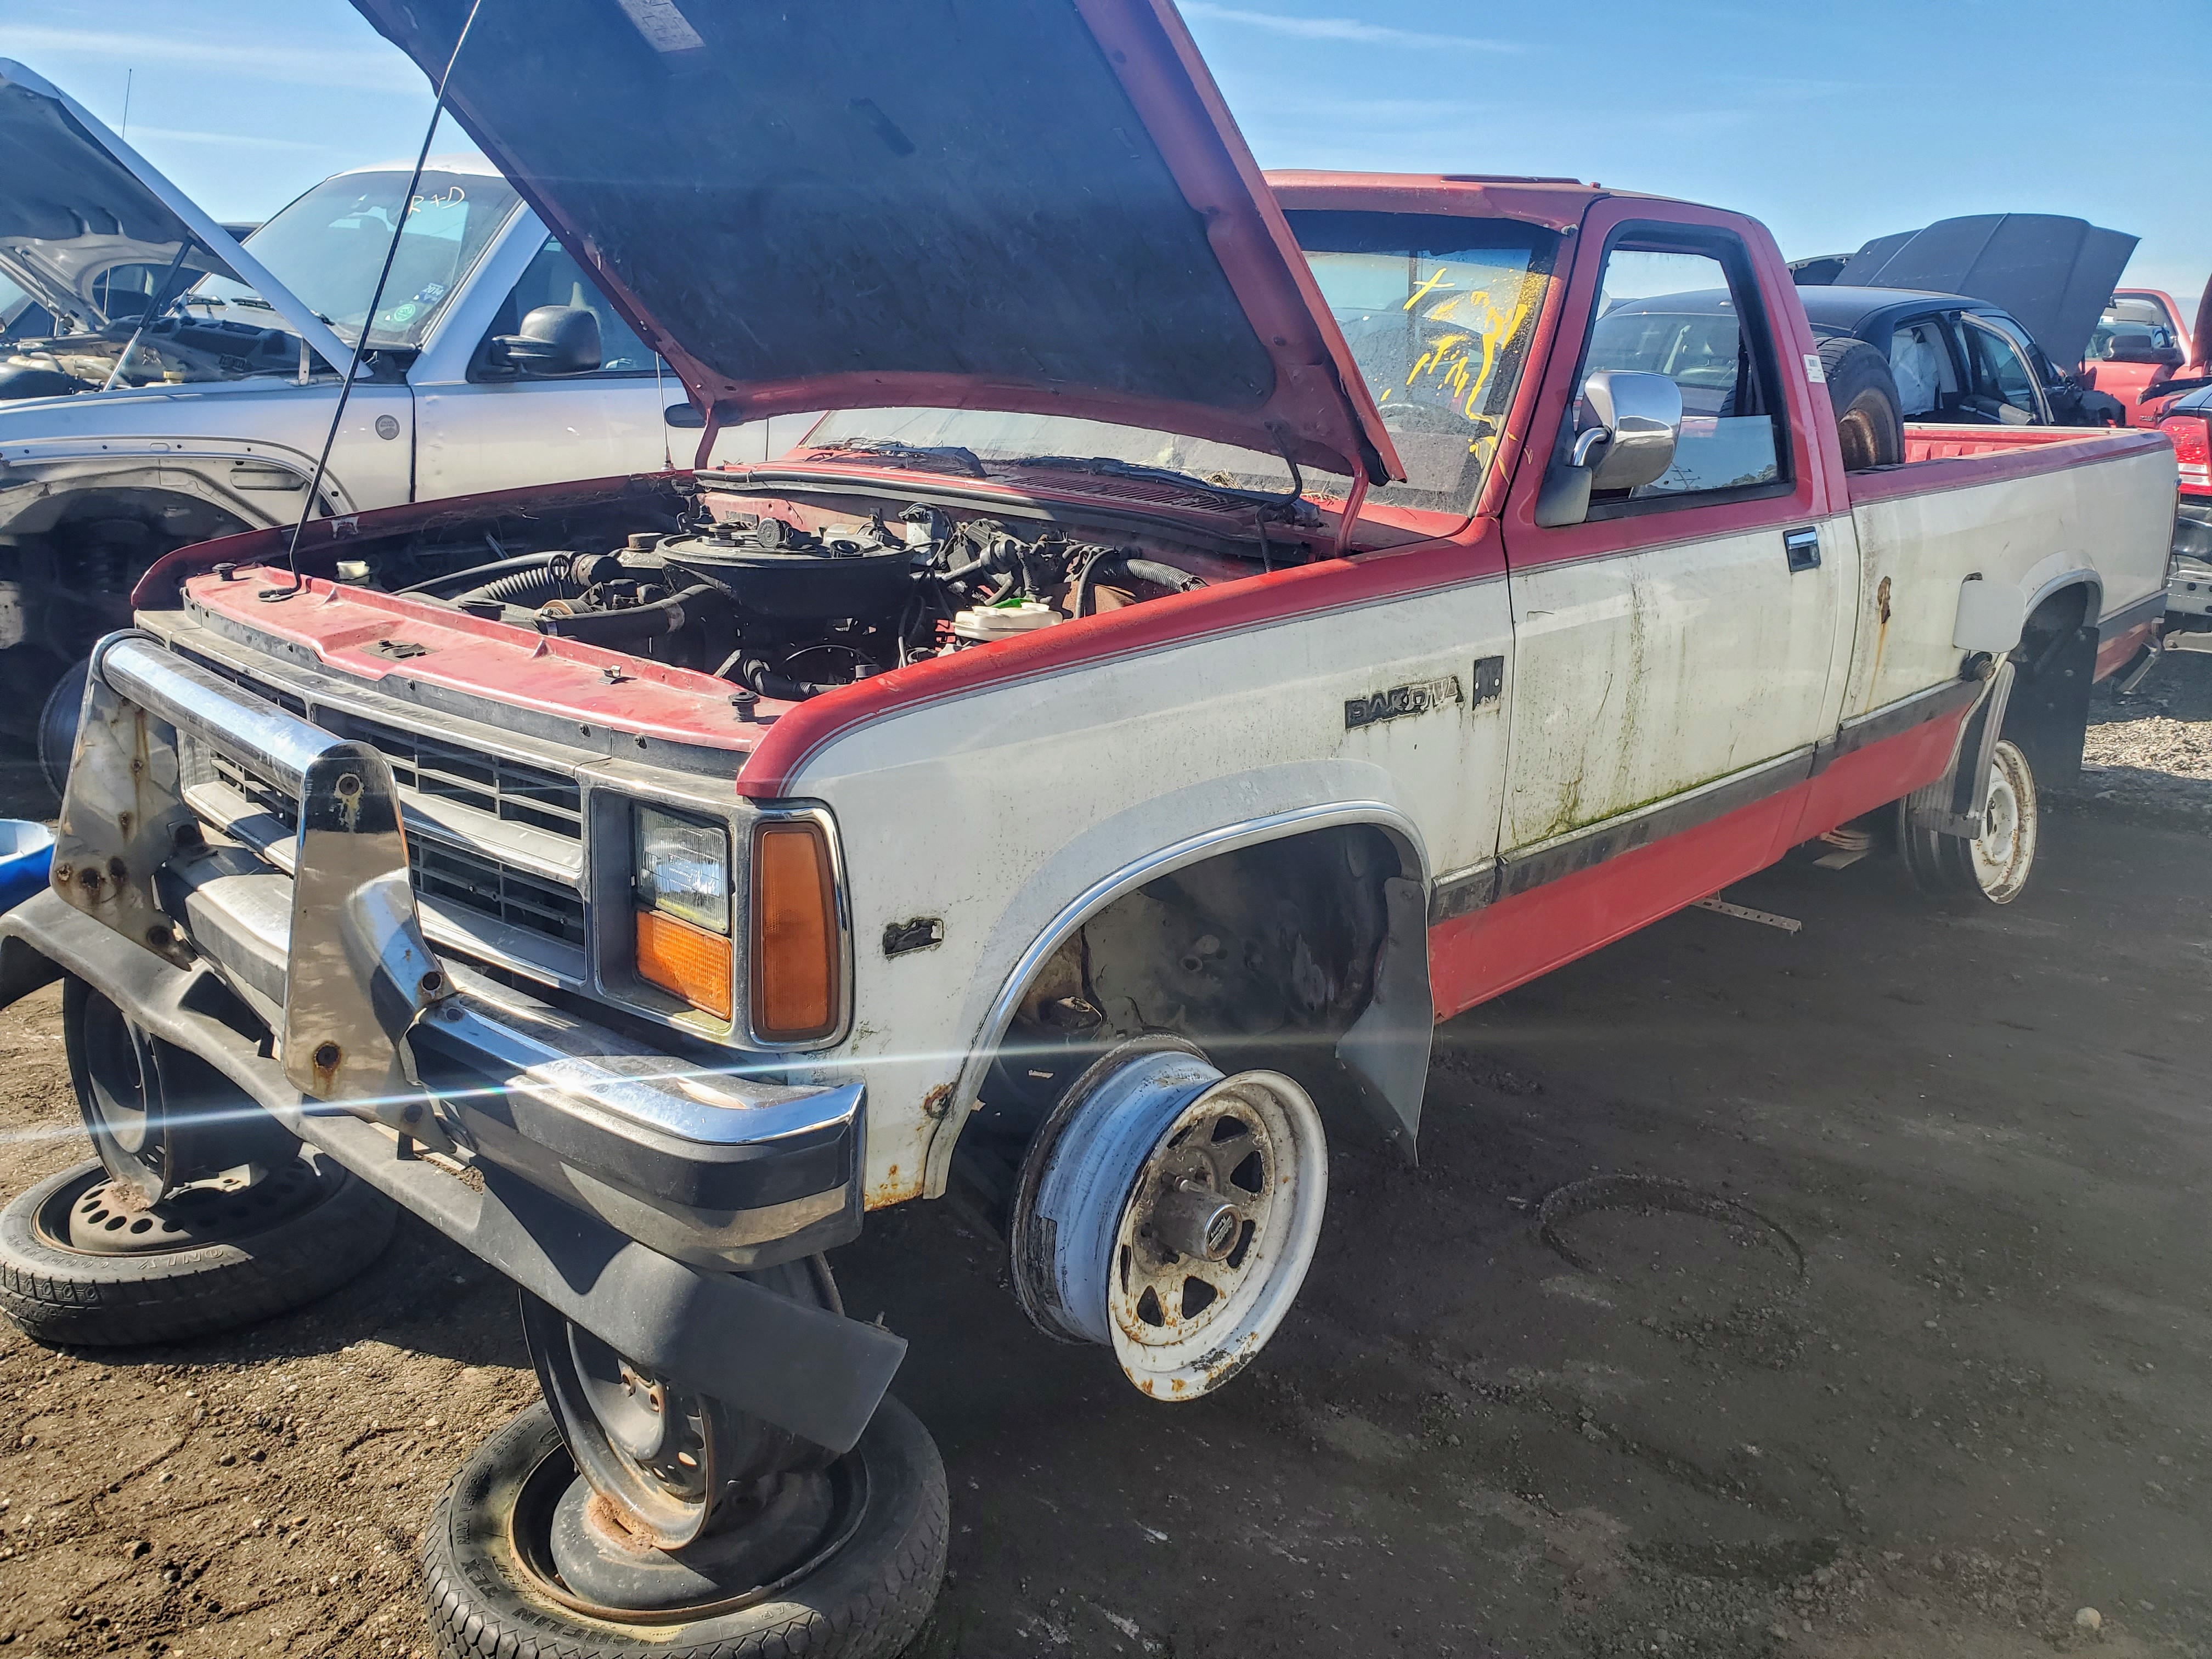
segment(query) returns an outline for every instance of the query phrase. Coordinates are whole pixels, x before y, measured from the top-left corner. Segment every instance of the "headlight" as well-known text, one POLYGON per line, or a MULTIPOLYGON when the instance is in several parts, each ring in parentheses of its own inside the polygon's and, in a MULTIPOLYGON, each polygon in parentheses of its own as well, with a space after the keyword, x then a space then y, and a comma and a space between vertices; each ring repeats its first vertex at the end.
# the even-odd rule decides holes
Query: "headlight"
POLYGON ((641 805, 635 810, 635 969, 640 978, 725 1021, 733 1015, 732 950, 730 937, 730 850, 728 833, 720 827, 641 805))
POLYGON ((727 935, 730 921, 730 854, 728 834, 723 828, 684 818, 654 808, 639 806, 635 820, 635 892, 640 907, 678 918, 705 930, 727 935))

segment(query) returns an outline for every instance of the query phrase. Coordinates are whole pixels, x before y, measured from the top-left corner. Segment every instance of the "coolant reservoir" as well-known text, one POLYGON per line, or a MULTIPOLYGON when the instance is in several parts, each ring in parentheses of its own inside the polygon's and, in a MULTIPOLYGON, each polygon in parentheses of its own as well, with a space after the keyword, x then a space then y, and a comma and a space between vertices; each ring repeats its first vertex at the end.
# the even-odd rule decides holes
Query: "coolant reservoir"
POLYGON ((1015 605, 964 609, 956 614, 951 627, 955 636, 969 641, 986 641, 1030 632, 1052 624, 1062 619, 1054 610, 1033 599, 1026 599, 1015 605))

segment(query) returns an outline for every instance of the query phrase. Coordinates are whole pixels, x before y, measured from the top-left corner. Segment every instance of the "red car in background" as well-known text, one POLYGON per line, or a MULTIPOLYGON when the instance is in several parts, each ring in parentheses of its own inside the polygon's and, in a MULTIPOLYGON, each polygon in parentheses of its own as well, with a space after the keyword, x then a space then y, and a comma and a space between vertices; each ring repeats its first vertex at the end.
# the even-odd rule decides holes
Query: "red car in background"
POLYGON ((2145 428, 2159 425, 2163 406, 2155 393, 2169 383, 2202 379, 2212 354, 2203 332, 2208 307, 2201 302, 2196 316, 2199 331, 2194 338, 2174 298, 2160 290, 2130 288, 2115 289, 2092 336, 2078 374, 2081 382, 2115 397, 2128 409, 2127 423, 2145 428))

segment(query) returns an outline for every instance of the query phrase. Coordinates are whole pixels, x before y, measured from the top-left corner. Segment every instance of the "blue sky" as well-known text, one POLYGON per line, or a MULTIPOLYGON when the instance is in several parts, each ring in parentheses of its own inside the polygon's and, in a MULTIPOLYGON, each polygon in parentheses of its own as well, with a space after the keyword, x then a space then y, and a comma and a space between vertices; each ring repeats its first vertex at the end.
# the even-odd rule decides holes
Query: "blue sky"
MULTIPOLYGON (((1954 214, 2007 210, 2074 213, 2142 237, 2126 280, 2168 289, 2192 307, 2212 269, 2212 202, 2195 116, 2212 49, 2212 4, 2071 0, 1798 0, 1759 4, 1579 0, 1538 8, 1398 0, 1187 0, 1185 13, 1259 159, 1267 166, 1563 174, 1741 209, 1766 222, 1790 257, 1851 249, 1873 236, 1954 214)), ((339 0, 0 0, 0 55, 23 59, 116 125, 130 70, 131 141, 220 218, 259 218, 338 167, 412 154, 430 102, 420 75, 339 0)))

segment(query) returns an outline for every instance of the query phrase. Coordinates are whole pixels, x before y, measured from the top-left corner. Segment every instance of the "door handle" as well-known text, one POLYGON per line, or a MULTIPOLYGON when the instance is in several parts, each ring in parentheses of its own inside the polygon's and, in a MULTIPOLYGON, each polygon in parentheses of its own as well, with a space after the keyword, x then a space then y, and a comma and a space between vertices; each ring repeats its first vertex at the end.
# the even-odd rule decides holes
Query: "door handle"
POLYGON ((1820 538, 1817 528, 1809 526, 1787 531, 1784 539, 1788 568, 1793 574, 1816 568, 1820 565, 1820 538))

